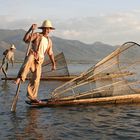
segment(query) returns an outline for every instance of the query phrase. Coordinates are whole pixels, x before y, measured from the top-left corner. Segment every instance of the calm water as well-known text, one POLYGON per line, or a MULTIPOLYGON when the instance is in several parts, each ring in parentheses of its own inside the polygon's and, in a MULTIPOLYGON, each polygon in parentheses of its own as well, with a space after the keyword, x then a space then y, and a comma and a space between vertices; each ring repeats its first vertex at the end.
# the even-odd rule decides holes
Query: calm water
MULTIPOLYGON (((17 109, 16 113, 11 113, 10 110, 13 97, 16 91, 16 87, 12 81, 0 81, 0 140, 95 140, 140 140, 140 105, 123 105, 91 106, 61 107, 51 108, 41 108, 37 109, 35 108, 31 108, 25 104, 26 94, 26 89, 28 81, 21 85, 19 100, 18 99, 17 109)), ((58 86, 64 83, 63 82, 57 81, 41 81, 39 93, 39 98, 47 98, 50 92, 58 86)), ((82 68, 86 70, 86 67, 82 68)), ((72 66, 69 67, 73 68, 72 66)))

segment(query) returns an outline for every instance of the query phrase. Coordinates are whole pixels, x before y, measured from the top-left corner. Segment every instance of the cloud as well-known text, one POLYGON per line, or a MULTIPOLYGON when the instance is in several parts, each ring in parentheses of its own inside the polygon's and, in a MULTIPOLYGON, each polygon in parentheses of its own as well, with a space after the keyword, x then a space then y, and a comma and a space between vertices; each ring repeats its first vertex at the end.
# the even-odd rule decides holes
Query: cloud
MULTIPOLYGON (((127 41, 134 41, 140 44, 139 40, 140 36, 140 19, 137 17, 140 17, 140 10, 132 10, 134 11, 126 12, 122 12, 114 13, 109 15, 101 14, 96 16, 88 17, 83 17, 61 20, 63 19, 55 18, 51 19, 54 27, 56 27, 56 30, 52 34, 61 38, 76 40, 78 40, 87 43, 93 43, 97 41, 100 41, 106 43, 115 45, 117 44, 121 44, 127 41)), ((43 20, 42 19, 37 17, 35 18, 30 17, 22 19, 23 18, 17 18, 10 15, 2 15, 4 16, 0 16, 0 27, 2 28, 9 29, 17 29, 21 28, 24 29, 28 29, 29 27, 32 23, 36 23, 41 24, 43 20)))
POLYGON ((70 19, 64 22, 58 23, 57 22, 58 30, 56 30, 56 35, 64 38, 71 39, 79 40, 84 42, 91 43, 95 42, 96 41, 100 41, 112 44, 120 44, 125 42, 126 41, 134 41, 138 42, 139 41, 140 33, 140 19, 138 18, 140 15, 140 11, 136 10, 133 11, 124 13, 115 13, 111 15, 102 15, 95 17, 88 17, 80 18, 70 19))
POLYGON ((34 23, 38 23, 38 20, 31 17, 25 18, 16 18, 15 16, 9 15, 0 15, 0 21, 3 21, 1 22, 0 23, 0 28, 3 29, 28 29, 31 24, 34 23))

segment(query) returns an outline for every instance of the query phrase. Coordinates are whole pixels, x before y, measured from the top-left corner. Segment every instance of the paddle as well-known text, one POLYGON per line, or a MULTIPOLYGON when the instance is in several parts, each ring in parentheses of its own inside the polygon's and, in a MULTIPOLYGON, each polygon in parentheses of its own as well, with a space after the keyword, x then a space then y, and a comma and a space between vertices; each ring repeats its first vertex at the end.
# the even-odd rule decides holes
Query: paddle
MULTIPOLYGON (((18 84, 15 96, 14 96, 11 108, 11 111, 14 112, 16 111, 16 107, 18 99, 19 93, 21 82, 21 80, 18 84)), ((31 38, 29 43, 27 49, 25 57, 25 60, 28 55, 31 47, 31 42, 33 33, 33 29, 31 33, 31 38)))
POLYGON ((17 87, 16 93, 13 99, 12 108, 11 106, 11 111, 14 112, 16 111, 16 107, 18 99, 19 93, 21 83, 20 81, 17 87))

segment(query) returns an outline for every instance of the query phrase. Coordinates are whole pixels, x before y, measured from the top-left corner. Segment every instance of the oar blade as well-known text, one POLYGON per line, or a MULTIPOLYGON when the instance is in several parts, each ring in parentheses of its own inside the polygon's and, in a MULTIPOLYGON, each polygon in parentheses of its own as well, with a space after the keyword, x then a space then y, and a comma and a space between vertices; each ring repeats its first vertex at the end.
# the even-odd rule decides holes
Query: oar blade
POLYGON ((15 96, 13 100, 13 102, 11 108, 11 112, 16 112, 16 107, 18 99, 18 96, 15 96))
POLYGON ((12 105, 11 108, 11 112, 16 112, 16 107, 18 99, 20 86, 21 83, 19 83, 17 87, 16 93, 13 99, 12 105))

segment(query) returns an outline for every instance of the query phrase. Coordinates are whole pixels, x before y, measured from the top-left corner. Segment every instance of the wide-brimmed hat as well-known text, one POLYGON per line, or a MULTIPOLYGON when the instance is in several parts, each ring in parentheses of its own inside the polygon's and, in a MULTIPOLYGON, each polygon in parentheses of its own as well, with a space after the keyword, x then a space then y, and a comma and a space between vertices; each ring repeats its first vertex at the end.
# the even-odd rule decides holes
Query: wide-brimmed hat
POLYGON ((55 30, 55 29, 52 25, 51 21, 49 20, 45 20, 42 24, 42 26, 37 28, 41 29, 44 28, 49 28, 53 30, 55 30))
POLYGON ((13 43, 10 48, 12 49, 16 49, 15 45, 13 43))

